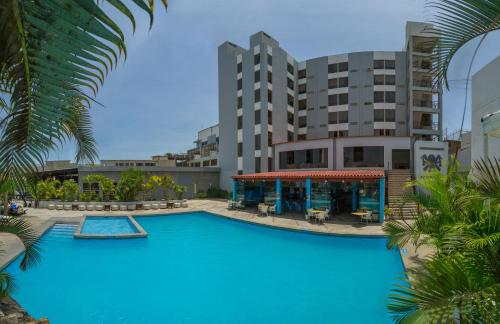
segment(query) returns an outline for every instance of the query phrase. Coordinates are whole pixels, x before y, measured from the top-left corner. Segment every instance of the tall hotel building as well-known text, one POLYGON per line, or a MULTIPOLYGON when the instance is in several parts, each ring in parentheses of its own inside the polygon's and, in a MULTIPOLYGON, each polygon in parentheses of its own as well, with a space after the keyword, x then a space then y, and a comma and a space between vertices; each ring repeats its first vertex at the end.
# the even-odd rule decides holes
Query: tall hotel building
POLYGON ((406 39, 403 51, 371 51, 332 55, 298 61, 280 47, 279 43, 263 31, 250 36, 250 47, 246 49, 229 42, 222 43, 218 49, 220 150, 221 188, 230 189, 230 179, 231 175, 272 171, 307 169, 346 169, 351 168, 414 169, 416 144, 440 141, 441 132, 441 90, 432 86, 431 59, 432 46, 436 39, 429 24, 408 22, 406 28, 406 39))

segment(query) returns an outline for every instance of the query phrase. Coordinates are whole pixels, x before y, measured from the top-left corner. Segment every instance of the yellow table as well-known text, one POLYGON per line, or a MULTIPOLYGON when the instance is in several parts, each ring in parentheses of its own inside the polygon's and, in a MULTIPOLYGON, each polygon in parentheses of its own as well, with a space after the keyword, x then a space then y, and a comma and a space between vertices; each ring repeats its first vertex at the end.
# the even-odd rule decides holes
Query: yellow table
POLYGON ((352 215, 360 217, 360 222, 362 221, 362 217, 365 216, 369 215, 368 214, 367 212, 352 212, 352 215))

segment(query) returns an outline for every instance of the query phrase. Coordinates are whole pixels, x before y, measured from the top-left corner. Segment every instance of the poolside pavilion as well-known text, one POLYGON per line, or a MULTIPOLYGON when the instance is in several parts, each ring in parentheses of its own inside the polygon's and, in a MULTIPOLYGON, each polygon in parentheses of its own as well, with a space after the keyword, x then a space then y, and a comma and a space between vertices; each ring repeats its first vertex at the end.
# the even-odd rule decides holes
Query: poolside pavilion
POLYGON ((263 203, 276 206, 276 214, 281 214, 287 212, 304 212, 310 209, 329 209, 334 218, 337 213, 354 211, 360 208, 371 210, 376 220, 382 223, 384 219, 385 185, 385 174, 383 170, 331 170, 319 171, 315 170, 301 171, 283 171, 236 175, 232 176, 232 202, 241 201, 247 206, 263 203))

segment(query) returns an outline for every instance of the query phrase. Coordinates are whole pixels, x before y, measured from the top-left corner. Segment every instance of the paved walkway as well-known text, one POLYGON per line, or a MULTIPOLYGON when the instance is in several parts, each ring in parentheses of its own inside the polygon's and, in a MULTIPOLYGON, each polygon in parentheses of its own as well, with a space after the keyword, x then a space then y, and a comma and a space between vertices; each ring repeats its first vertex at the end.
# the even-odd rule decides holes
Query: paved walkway
MULTIPOLYGON (((364 224, 344 218, 321 224, 310 223, 298 215, 294 217, 288 216, 272 216, 262 217, 257 215, 256 211, 238 210, 227 210, 227 202, 220 200, 189 200, 187 208, 182 208, 127 212, 123 211, 106 212, 100 211, 71 211, 40 209, 30 208, 24 218, 34 225, 37 231, 42 234, 56 222, 71 222, 78 223, 84 215, 160 215, 199 211, 205 211, 217 214, 221 216, 262 225, 285 229, 310 232, 327 235, 383 236, 384 234, 379 223, 364 224)), ((3 244, 4 253, 0 255, 0 268, 7 264, 22 252, 22 244, 16 237, 0 232, 0 240, 3 244)), ((406 268, 415 266, 420 259, 430 254, 431 250, 419 249, 418 254, 413 247, 407 246, 407 253, 401 253, 403 262, 406 268)))

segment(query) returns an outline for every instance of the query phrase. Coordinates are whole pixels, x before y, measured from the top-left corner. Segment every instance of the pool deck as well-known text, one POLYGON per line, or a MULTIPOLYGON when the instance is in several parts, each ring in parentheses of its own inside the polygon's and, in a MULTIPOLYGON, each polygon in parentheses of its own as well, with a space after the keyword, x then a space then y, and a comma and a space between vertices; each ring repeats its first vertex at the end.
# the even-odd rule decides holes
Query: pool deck
MULTIPOLYGON (((227 210, 227 200, 206 200, 189 200, 187 208, 164 209, 143 211, 117 211, 113 212, 93 211, 71 211, 40 209, 29 208, 27 214, 23 217, 33 224, 37 232, 41 235, 55 223, 79 223, 85 215, 114 215, 135 215, 139 216, 176 214, 189 212, 202 211, 216 214, 224 217, 261 225, 284 229, 309 232, 326 235, 373 236, 384 236, 383 231, 379 223, 363 224, 354 221, 344 220, 329 222, 322 224, 314 224, 298 217, 276 216, 270 216, 262 217, 257 215, 255 211, 239 210, 227 210)), ((0 255, 0 269, 5 266, 21 253, 23 248, 21 242, 15 237, 9 234, 0 233, 0 240, 3 244, 4 253, 0 255)), ((401 253, 403 263, 406 269, 416 267, 421 260, 431 254, 432 250, 425 247, 420 247, 417 252, 413 246, 406 246, 407 253, 401 253)))

